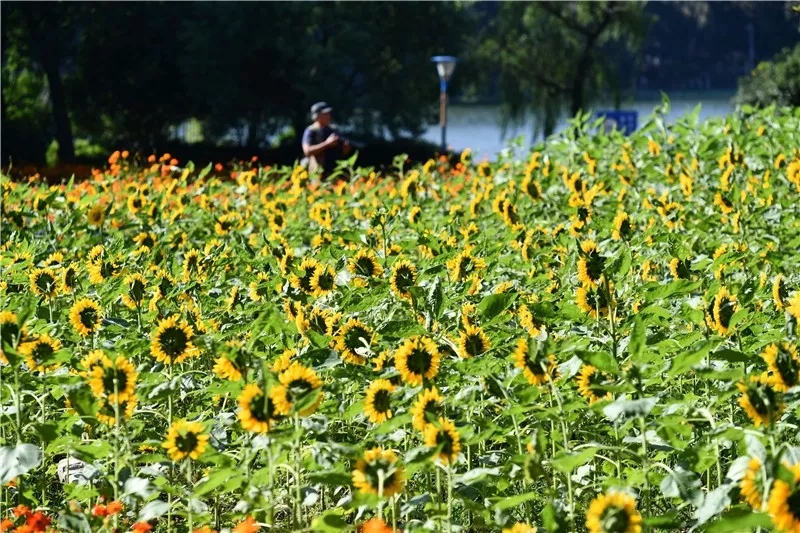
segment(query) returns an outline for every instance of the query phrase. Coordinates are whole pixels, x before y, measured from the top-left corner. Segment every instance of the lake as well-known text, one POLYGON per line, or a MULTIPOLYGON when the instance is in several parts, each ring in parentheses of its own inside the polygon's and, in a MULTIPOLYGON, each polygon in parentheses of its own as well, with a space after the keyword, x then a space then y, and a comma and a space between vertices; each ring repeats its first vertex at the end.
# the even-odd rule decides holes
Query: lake
MULTIPOLYGON (((448 109, 447 142, 455 151, 470 147, 476 155, 492 158, 507 145, 501 137, 500 106, 461 105, 451 105, 448 109)), ((703 119, 727 115, 734 109, 731 100, 733 92, 716 92, 705 91, 670 95, 670 110, 666 117, 668 121, 675 121, 688 114, 700 103, 699 119, 703 119)), ((652 113, 653 109, 661 103, 659 94, 638 99, 631 104, 622 106, 622 110, 632 110, 638 112, 638 126, 642 125, 652 113)), ((510 140, 521 135, 523 139, 523 147, 527 150, 531 146, 533 123, 529 118, 524 127, 515 130, 510 126, 505 139, 510 140)), ((431 126, 422 137, 427 140, 438 143, 441 139, 441 131, 438 123, 431 126)), ((597 105, 594 109, 613 109, 613 105, 597 105)), ((568 124, 565 119, 560 122, 557 132, 568 124)))

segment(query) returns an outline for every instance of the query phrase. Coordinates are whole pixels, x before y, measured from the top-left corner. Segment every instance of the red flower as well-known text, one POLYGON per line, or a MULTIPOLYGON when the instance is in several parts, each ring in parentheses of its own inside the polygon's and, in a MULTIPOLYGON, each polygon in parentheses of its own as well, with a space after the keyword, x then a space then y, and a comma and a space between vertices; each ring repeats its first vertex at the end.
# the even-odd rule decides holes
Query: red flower
POLYGON ((152 530, 153 526, 146 522, 136 522, 132 527, 132 533, 146 533, 152 530))
POLYGON ((44 514, 40 511, 36 512, 27 518, 27 526, 31 527, 31 531, 38 532, 44 532, 51 523, 51 519, 44 514))
POLYGON ((99 504, 94 507, 92 511, 92 515, 96 517, 104 517, 108 515, 108 511, 105 505, 101 504, 99 504))
POLYGON ((17 505, 19 506, 15 507, 12 511, 15 517, 18 517, 23 516, 27 517, 31 515, 31 511, 29 507, 24 505, 17 505))
POLYGON ((13 526, 14 526, 14 522, 9 519, 5 519, 0 522, 0 532, 3 532, 10 531, 13 526))
POLYGON ((115 500, 115 501, 110 502, 106 508, 107 512, 109 515, 113 515, 118 513, 122 511, 123 507, 123 504, 119 501, 115 500))
POLYGON ((260 526, 256 524, 252 517, 248 516, 244 521, 240 523, 234 528, 232 533, 256 533, 260 528, 260 526))

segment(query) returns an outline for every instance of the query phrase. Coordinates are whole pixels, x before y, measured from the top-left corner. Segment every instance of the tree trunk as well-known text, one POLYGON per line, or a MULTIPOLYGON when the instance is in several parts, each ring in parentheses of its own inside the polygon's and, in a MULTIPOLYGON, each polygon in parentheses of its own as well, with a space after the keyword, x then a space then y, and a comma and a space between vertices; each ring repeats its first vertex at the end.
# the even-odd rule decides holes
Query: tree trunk
POLYGON ((74 140, 71 126, 68 114, 64 89, 57 62, 49 60, 43 60, 43 66, 47 77, 51 102, 55 124, 55 134, 59 147, 58 154, 60 163, 71 163, 75 161, 74 140))

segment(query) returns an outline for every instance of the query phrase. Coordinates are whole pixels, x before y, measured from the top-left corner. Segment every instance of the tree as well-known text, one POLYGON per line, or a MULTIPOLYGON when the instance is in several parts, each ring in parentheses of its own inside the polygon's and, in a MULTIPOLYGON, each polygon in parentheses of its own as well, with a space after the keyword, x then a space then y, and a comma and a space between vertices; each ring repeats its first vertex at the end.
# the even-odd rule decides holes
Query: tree
POLYGON ((504 107, 504 128, 511 122, 521 123, 529 111, 536 117, 535 128, 550 136, 565 107, 573 117, 604 92, 619 96, 620 92, 618 62, 626 55, 636 54, 642 47, 652 21, 641 2, 603 2, 504 2, 497 19, 489 26, 479 53, 482 62, 500 75, 500 92, 504 107))

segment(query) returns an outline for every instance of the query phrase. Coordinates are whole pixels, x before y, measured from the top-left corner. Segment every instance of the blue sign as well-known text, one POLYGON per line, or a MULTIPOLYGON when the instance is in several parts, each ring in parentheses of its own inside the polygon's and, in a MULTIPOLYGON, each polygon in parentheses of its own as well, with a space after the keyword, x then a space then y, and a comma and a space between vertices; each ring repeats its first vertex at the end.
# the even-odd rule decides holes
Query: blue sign
POLYGON ((605 117, 604 131, 611 131, 615 128, 626 135, 632 134, 637 128, 637 123, 638 115, 637 111, 631 111, 627 110, 623 111, 610 110, 606 111, 601 111, 596 113, 596 118, 605 117))

